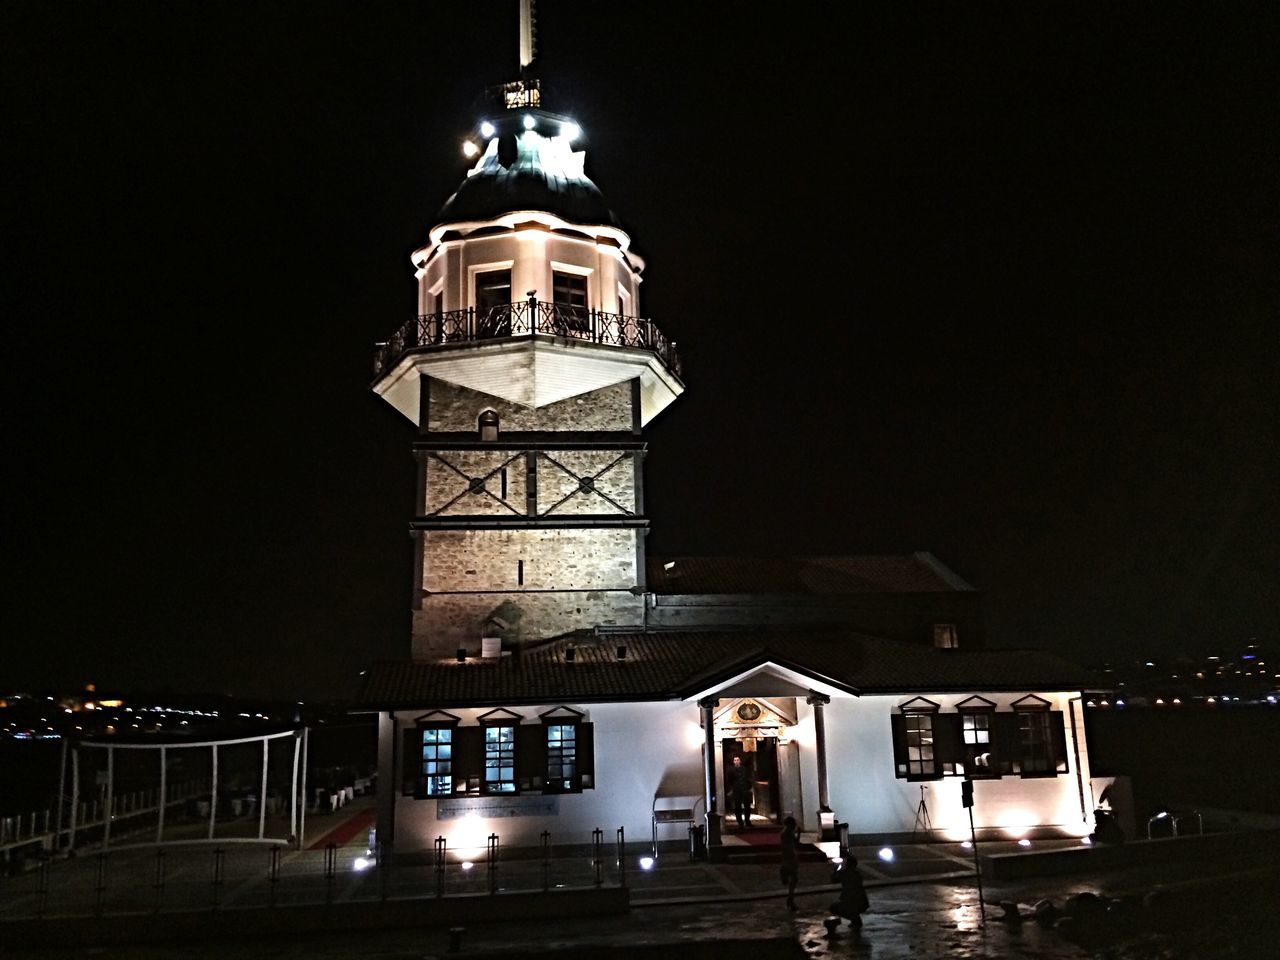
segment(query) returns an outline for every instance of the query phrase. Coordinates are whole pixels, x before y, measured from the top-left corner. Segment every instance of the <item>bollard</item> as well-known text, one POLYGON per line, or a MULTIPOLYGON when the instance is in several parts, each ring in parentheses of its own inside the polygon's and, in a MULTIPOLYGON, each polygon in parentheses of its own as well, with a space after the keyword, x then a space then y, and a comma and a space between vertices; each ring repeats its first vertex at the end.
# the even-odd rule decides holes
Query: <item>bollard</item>
POLYGON ((221 890, 224 880, 224 867, 225 851, 220 847, 216 847, 213 853, 213 864, 211 884, 212 890, 212 907, 215 911, 221 908, 221 890))
POLYGON ((438 836, 434 842, 434 865, 436 880, 436 896, 439 897, 443 895, 447 847, 447 842, 445 836, 438 836))
POLYGON ((626 867, 625 844, 625 836, 623 827, 619 827, 617 831, 617 859, 619 875, 619 885, 624 888, 626 887, 626 867))
POLYGON ((336 876, 336 863, 337 847, 336 843, 330 842, 325 848, 324 871, 326 886, 326 903, 332 903, 334 881, 336 876))
POLYGON ((466 928, 460 927, 451 927, 449 930, 449 952, 455 953, 461 951, 461 940, 466 928))
POLYGON ((594 882, 596 886, 601 886, 603 881, 602 873, 603 865, 602 856, 603 834, 602 829, 597 827, 592 831, 592 866, 594 874, 594 882))
POLYGON ((542 888, 545 893, 549 888, 550 850, 550 832, 544 830, 540 835, 542 870, 542 888))
POLYGON ((163 891, 165 883, 165 851, 157 848, 153 879, 154 901, 153 909, 157 912, 161 911, 163 891))
POLYGON ((269 906, 275 907, 277 900, 277 887, 280 877, 281 851, 280 846, 272 846, 269 851, 267 878, 269 885, 269 906))
POLYGON ((39 865, 37 873, 37 917, 43 918, 47 905, 49 882, 49 860, 42 860, 39 865))
POLYGON ((490 894, 496 894, 498 887, 497 879, 499 844, 499 838, 496 833, 489 835, 487 842, 487 863, 490 894))
POLYGON ((95 890, 96 897, 95 904, 95 914, 101 915, 103 908, 103 902, 107 881, 108 854, 104 852, 97 855, 95 890))

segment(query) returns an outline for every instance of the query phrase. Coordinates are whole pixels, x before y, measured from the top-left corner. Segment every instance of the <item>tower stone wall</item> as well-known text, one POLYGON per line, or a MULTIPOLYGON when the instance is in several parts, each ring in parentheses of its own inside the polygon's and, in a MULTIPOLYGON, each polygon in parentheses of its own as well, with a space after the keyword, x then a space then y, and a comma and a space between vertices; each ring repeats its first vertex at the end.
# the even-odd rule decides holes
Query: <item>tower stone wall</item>
POLYGON ((478 391, 432 379, 426 386, 425 427, 415 448, 419 460, 418 577, 419 599, 413 622, 413 657, 423 659, 452 655, 460 648, 478 654, 483 637, 502 637, 506 649, 596 625, 637 625, 643 622, 643 540, 645 529, 641 476, 644 450, 638 436, 638 389, 633 382, 620 383, 532 410, 478 391), (497 439, 485 439, 479 430, 482 413, 498 414, 497 439))

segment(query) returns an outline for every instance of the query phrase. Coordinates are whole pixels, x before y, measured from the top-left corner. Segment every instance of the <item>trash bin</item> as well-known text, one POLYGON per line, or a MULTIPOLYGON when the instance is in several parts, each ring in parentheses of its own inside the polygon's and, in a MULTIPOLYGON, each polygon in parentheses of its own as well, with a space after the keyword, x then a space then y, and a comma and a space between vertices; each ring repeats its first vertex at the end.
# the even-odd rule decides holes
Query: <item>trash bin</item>
POLYGON ((705 825, 694 825, 689 828, 689 856, 690 860, 701 860, 706 859, 705 825))

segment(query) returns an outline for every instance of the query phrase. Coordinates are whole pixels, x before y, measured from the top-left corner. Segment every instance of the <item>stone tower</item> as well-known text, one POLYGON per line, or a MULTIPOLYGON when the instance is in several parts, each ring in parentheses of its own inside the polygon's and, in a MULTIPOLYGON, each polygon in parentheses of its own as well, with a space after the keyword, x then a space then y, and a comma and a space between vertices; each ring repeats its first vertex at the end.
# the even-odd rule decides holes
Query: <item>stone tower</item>
POLYGON ((427 243, 411 255, 419 285, 419 313, 377 349, 373 389, 418 426, 414 603, 412 655, 415 660, 510 653, 529 643, 595 625, 637 625, 643 623, 645 517, 642 428, 684 390, 675 347, 639 310, 642 262, 585 169, 576 123, 543 108, 540 84, 527 77, 489 90, 469 151, 478 158, 429 230, 427 243))

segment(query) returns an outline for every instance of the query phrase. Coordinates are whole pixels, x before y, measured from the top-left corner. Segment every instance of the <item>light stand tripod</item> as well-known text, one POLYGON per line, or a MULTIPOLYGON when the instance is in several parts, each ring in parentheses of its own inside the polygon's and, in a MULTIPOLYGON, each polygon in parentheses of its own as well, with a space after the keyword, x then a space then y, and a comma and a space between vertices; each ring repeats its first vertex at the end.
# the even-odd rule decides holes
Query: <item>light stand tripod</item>
POLYGON ((933 831, 931 820, 925 797, 927 786, 920 784, 920 800, 917 807, 915 821, 912 834, 912 842, 914 842, 917 832, 924 832, 929 840, 933 839, 932 835, 933 831))

